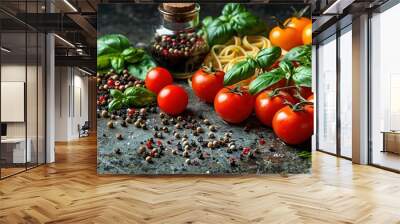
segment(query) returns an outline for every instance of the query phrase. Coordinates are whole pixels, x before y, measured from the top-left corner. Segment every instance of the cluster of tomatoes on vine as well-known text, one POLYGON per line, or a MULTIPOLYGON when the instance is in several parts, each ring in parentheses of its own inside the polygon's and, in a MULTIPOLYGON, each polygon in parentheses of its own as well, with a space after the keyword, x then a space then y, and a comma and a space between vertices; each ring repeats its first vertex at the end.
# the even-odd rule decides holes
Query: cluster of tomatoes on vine
MULTIPOLYGON (((191 82, 193 91, 198 98, 206 103, 213 104, 216 113, 224 120, 229 123, 236 124, 240 123, 246 120, 254 111, 261 123, 267 126, 272 127, 276 135, 282 140, 288 144, 300 144, 309 139, 313 132, 313 96, 300 91, 300 88, 293 86, 281 86, 277 85, 262 92, 255 96, 250 94, 245 87, 235 86, 224 87, 223 82, 224 72, 205 67, 201 67, 192 77, 191 82)), ((160 109, 170 115, 177 115, 181 113, 186 109, 188 102, 188 95, 185 89, 178 85, 173 85, 173 77, 167 69, 161 67, 157 67, 148 72, 145 82, 147 88, 157 94, 157 102, 160 109)))

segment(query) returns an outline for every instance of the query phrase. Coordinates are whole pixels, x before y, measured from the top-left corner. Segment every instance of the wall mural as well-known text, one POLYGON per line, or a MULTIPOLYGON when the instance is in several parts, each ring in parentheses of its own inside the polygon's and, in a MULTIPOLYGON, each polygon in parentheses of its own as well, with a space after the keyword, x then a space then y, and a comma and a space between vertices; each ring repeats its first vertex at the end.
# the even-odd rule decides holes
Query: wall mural
POLYGON ((308 5, 282 5, 223 3, 216 4, 170 3, 152 4, 103 4, 99 6, 98 23, 97 81, 98 127, 98 174, 131 174, 135 175, 176 174, 203 174, 210 175, 233 174, 267 174, 271 173, 292 174, 309 172, 311 164, 311 137, 313 133, 313 95, 311 88, 311 22, 308 5))

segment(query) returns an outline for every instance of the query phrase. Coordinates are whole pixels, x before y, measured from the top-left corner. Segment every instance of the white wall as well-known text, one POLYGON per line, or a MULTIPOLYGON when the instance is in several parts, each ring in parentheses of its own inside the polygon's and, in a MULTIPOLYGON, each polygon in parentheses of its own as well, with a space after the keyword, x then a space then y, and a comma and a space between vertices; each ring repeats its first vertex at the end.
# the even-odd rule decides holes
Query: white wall
POLYGON ((56 67, 55 98, 55 130, 55 141, 67 141, 79 138, 78 125, 83 125, 85 121, 88 121, 88 78, 84 76, 84 74, 75 68, 67 67, 56 67))

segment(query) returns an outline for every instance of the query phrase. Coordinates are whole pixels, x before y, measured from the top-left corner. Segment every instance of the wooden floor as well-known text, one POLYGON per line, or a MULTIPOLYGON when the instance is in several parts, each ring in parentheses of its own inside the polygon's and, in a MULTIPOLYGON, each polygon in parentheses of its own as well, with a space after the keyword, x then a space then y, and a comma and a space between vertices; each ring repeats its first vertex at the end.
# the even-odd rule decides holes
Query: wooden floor
POLYGON ((348 161, 321 153, 314 153, 313 158, 313 173, 308 175, 297 175, 288 177, 276 176, 212 177, 158 177, 96 176, 96 139, 92 137, 68 144, 57 144, 56 164, 40 167, 7 179, 0 181, 0 223, 155 223, 298 223, 400 223, 400 175, 372 167, 353 165, 348 161))

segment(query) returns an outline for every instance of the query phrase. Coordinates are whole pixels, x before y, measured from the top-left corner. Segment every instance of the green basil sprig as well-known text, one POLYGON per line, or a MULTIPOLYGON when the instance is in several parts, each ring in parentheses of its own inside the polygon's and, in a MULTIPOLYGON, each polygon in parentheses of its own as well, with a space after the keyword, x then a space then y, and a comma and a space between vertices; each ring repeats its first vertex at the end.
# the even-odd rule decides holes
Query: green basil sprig
POLYGON ((246 79, 250 78, 255 72, 256 68, 267 68, 274 64, 277 59, 281 56, 281 49, 278 47, 269 47, 271 48, 266 48, 262 50, 258 53, 254 59, 248 58, 244 61, 239 62, 230 68, 227 72, 224 77, 224 86, 232 85, 246 79))
POLYGON ((210 46, 212 46, 218 44, 226 43, 228 41, 235 35, 235 31, 233 29, 231 24, 219 18, 217 18, 211 22, 206 31, 208 36, 208 42, 210 46))
POLYGON ((301 66, 296 68, 295 69, 292 78, 294 82, 297 86, 308 87, 312 87, 312 70, 310 66, 301 66))
POLYGON ((203 21, 203 32, 205 32, 210 46, 218 44, 222 44, 226 42, 236 35, 242 36, 245 35, 254 35, 262 33, 266 31, 266 23, 259 18, 248 11, 242 4, 236 3, 229 3, 224 6, 222 11, 222 15, 214 19, 208 17, 207 20, 203 21))
POLYGON ((129 40, 125 36, 118 34, 109 34, 111 35, 106 35, 99 38, 97 42, 98 48, 97 56, 98 58, 97 66, 99 70, 103 70, 111 67, 119 73, 123 70, 126 63, 135 63, 141 60, 144 54, 144 50, 131 47, 129 40))
POLYGON ((284 78, 285 78, 285 73, 282 68, 279 67, 275 69, 265 73, 261 74, 254 80, 250 83, 249 88, 249 93, 252 94, 256 94, 273 85, 277 83, 284 78))
POLYGON ((303 45, 294 48, 289 51, 285 56, 283 60, 279 63, 279 67, 273 70, 264 73, 259 75, 256 79, 251 82, 249 86, 249 92, 252 94, 256 94, 270 87, 280 81, 285 79, 287 84, 291 83, 298 87, 311 87, 312 83, 311 55, 311 45, 303 45), (298 67, 293 66, 297 63, 298 67))
POLYGON ((274 46, 271 47, 263 49, 259 52, 255 58, 260 68, 265 68, 269 67, 281 56, 282 52, 281 48, 274 46))
POLYGON ((290 61, 294 61, 299 63, 304 66, 311 66, 311 58, 312 50, 311 45, 302 45, 292 49, 285 55, 284 59, 290 61))
POLYGON ((97 40, 97 54, 98 56, 105 55, 109 55, 120 54, 122 51, 131 46, 129 40, 124 36, 120 34, 111 34, 109 35, 105 35, 101 37, 97 40))
POLYGON ((131 87, 126 89, 123 93, 121 91, 114 89, 110 90, 110 94, 113 99, 112 100, 108 105, 109 112, 110 111, 118 110, 124 107, 128 107, 126 108, 135 107, 142 107, 147 106, 155 102, 156 96, 154 93, 143 87, 131 87))
POLYGON ((236 83, 249 78, 255 73, 255 69, 257 68, 257 64, 255 60, 250 58, 249 58, 244 61, 239 62, 232 66, 225 75, 224 78, 224 85, 227 86, 232 85, 236 83))
POLYGON ((287 83, 293 82, 295 86, 304 87, 311 87, 312 79, 312 71, 310 66, 300 66, 295 69, 291 63, 285 60, 280 63, 278 68, 272 70, 261 74, 249 84, 249 92, 252 94, 256 94, 268 88, 282 80, 285 79, 287 83))
POLYGON ((144 80, 145 76, 143 73, 147 73, 148 70, 156 66, 155 62, 153 60, 143 49, 137 48, 132 47, 128 39, 124 36, 120 34, 110 34, 100 37, 97 41, 97 71, 100 73, 107 73, 110 69, 114 69, 117 73, 121 73, 124 69, 130 66, 134 67, 133 71, 135 71, 130 73, 136 77, 144 80))

